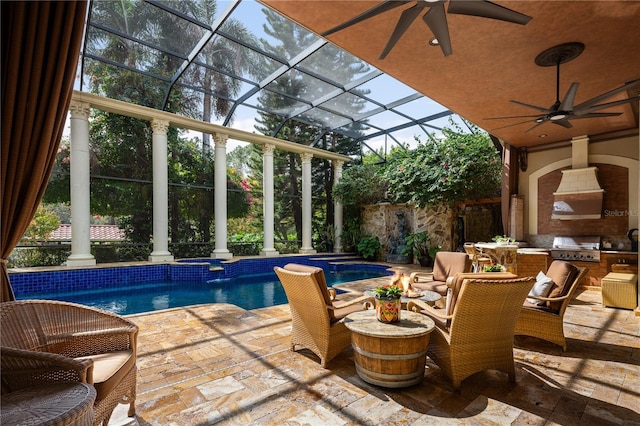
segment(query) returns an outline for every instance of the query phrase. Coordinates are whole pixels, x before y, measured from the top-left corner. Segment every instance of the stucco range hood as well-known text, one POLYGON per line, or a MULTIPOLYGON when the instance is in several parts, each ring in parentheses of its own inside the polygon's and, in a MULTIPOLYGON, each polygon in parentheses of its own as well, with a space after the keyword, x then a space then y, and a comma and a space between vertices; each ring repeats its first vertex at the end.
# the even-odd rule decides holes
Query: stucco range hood
POLYGON ((559 186, 556 192, 554 192, 554 201, 551 219, 569 220, 598 219, 602 218, 602 210, 604 190, 600 186, 597 177, 598 168, 594 167, 575 168, 562 171, 562 178, 559 186))

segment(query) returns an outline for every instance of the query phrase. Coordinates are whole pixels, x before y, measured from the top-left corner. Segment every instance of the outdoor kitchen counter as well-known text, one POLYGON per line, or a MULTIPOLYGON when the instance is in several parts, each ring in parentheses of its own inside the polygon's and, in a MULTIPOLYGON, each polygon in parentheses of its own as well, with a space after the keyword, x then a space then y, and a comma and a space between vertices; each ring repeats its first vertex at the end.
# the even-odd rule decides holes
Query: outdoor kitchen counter
POLYGON ((542 248, 521 248, 517 250, 517 274, 519 278, 531 276, 535 277, 540 271, 547 273, 546 272, 552 260, 549 250, 542 248))

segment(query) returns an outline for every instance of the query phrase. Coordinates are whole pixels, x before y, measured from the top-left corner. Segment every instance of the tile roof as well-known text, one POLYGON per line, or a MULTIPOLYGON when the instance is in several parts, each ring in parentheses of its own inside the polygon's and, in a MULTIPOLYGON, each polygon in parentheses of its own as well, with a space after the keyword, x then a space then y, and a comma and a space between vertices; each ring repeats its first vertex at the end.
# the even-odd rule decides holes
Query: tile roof
MULTIPOLYGON (((90 241, 121 241, 126 239, 125 232, 116 225, 90 225, 90 241)), ((61 224, 59 228, 51 233, 50 241, 70 241, 72 234, 72 226, 69 224, 61 224)))

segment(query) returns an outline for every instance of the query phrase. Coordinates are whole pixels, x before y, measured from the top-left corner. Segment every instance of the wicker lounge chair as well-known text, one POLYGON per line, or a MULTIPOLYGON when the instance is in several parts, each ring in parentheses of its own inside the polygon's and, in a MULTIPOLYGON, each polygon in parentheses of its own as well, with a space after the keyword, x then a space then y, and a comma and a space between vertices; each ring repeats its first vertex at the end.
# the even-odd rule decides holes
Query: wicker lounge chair
POLYGON ((567 348, 563 325, 564 314, 579 284, 587 273, 588 269, 583 267, 577 267, 567 262, 557 260, 552 262, 546 274, 554 280, 555 285, 548 297, 528 297, 545 302, 542 306, 533 304, 525 301, 516 324, 515 334, 530 336, 554 343, 562 347, 565 352, 567 348))
POLYGON ((433 269, 431 273, 417 271, 410 274, 410 280, 412 287, 421 290, 428 290, 437 292, 444 297, 447 293, 447 286, 446 282, 448 278, 460 273, 470 272, 472 264, 466 253, 458 252, 451 252, 441 251, 436 254, 433 269))
POLYGON ((515 369, 513 355, 513 341, 515 324, 525 298, 535 282, 533 277, 516 279, 463 279, 450 315, 446 315, 443 310, 437 310, 418 300, 408 302, 408 309, 428 314, 436 323, 436 327, 432 333, 428 349, 428 355, 444 372, 452 381, 454 388, 458 389, 464 379, 477 372, 490 369, 506 372, 511 382, 515 381, 515 369))
POLYGON ((94 405, 94 424, 108 424, 110 416, 118 403, 130 403, 128 416, 135 416, 136 378, 136 344, 138 327, 122 317, 90 307, 70 303, 45 300, 4 302, 0 304, 2 394, 29 387, 60 382, 85 382, 96 387, 97 395, 94 405))
POLYGON ((276 267, 274 269, 284 288, 288 299, 292 317, 291 350, 295 351, 298 347, 308 349, 318 356, 322 367, 326 367, 327 363, 351 344, 351 332, 344 326, 343 319, 347 314, 364 309, 367 302, 373 306, 373 298, 365 296, 343 303, 335 303, 327 287, 323 270, 319 268, 295 264, 287 264, 284 268, 276 267))

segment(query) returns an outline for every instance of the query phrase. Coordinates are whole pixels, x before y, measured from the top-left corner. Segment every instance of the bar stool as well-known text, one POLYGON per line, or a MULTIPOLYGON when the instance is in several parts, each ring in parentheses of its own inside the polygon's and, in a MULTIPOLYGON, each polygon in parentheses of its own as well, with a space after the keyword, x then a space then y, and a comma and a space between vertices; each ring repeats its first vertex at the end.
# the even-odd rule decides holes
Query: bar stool
POLYGON ((492 259, 488 256, 480 252, 476 247, 474 243, 468 242, 464 244, 464 249, 470 258, 472 262, 472 272, 483 272, 485 267, 492 264, 492 259))

